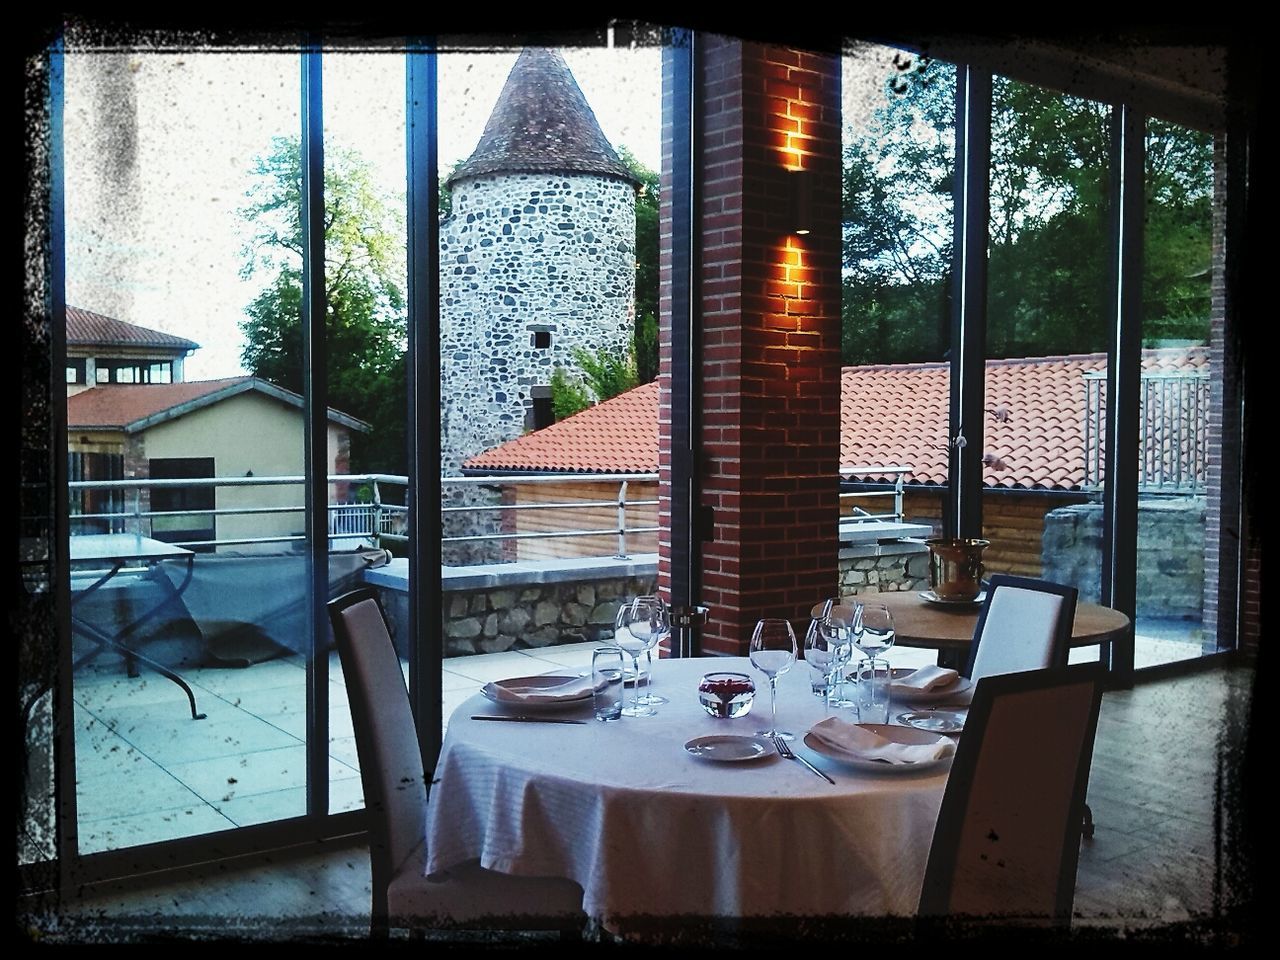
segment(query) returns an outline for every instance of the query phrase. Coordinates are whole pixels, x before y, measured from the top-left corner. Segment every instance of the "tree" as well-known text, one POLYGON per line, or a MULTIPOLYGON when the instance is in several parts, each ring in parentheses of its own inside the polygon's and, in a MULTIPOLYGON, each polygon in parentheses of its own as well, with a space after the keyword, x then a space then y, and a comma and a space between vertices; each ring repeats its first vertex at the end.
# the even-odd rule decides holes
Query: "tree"
MULTIPOLYGON (((1109 106, 998 77, 993 84, 987 310, 987 354, 993 358, 1100 351, 1107 347, 1109 155, 1109 106)), ((954 68, 922 58, 898 61, 884 84, 885 101, 866 130, 849 144, 844 153, 844 358, 846 363, 895 362, 943 358, 948 350, 954 159, 954 68)), ((1212 143, 1209 135, 1153 120, 1148 129, 1144 253, 1144 326, 1148 337, 1207 338, 1212 143)))
MULTIPOLYGON (((327 146, 325 176, 325 268, 327 372, 330 406, 372 424, 371 433, 352 435, 351 464, 353 472, 406 473, 405 412, 407 408, 406 319, 402 282, 405 275, 403 229, 397 208, 376 190, 368 165, 355 151, 327 146)), ((240 213, 252 232, 241 274, 246 278, 265 275, 269 278, 259 295, 246 307, 241 329, 246 338, 241 361, 254 375, 302 393, 301 158, 299 141, 277 136, 268 152, 254 162, 255 182, 240 213)))
POLYGON ((626 146, 620 146, 618 152, 620 159, 640 182, 637 192, 635 209, 636 225, 635 325, 634 340, 636 374, 640 383, 651 382, 658 374, 659 224, 659 174, 648 168, 635 157, 626 146))

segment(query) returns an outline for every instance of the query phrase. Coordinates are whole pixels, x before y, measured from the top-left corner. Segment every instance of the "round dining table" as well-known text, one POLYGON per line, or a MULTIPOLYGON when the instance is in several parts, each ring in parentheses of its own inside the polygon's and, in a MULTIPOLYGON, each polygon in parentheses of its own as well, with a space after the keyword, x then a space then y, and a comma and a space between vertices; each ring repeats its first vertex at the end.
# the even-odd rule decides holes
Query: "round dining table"
MULTIPOLYGON (((897 643, 901 645, 951 651, 966 651, 971 643, 982 604, 945 604, 927 601, 915 590, 861 595, 858 600, 883 602, 893 615, 897 643)), ((1125 613, 1090 602, 1078 602, 1069 646, 1078 647, 1108 644, 1119 640, 1131 624, 1125 613)))
MULTIPOLYGON (((654 920, 909 915, 915 913, 950 762, 924 769, 888 768, 875 773, 832 759, 804 745, 803 734, 828 715, 821 699, 811 693, 810 670, 801 660, 778 679, 778 728, 797 734, 791 749, 830 776, 834 783, 771 750, 759 758, 726 763, 700 758, 686 750, 687 741, 712 735, 754 735, 769 725, 768 681, 743 658, 661 659, 654 664, 652 693, 669 698, 654 717, 596 721, 590 702, 559 712, 542 714, 496 704, 477 693, 452 714, 434 776, 427 810, 427 874, 478 859, 483 867, 516 875, 570 877, 584 889, 584 911, 605 929, 616 933, 654 920), (753 707, 745 717, 712 719, 697 702, 698 679, 712 670, 735 670, 750 674, 757 685, 753 707), (472 715, 521 715, 586 721, 577 723, 475 721, 472 715)), ((848 710, 834 710, 838 716, 854 721, 848 710)))

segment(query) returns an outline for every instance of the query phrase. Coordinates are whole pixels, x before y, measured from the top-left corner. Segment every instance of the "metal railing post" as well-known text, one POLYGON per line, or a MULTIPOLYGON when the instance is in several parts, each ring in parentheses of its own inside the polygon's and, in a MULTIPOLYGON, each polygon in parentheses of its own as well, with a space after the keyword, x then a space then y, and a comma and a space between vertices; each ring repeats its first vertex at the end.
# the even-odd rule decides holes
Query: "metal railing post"
POLYGON ((614 558, 621 559, 627 559, 626 529, 626 508, 628 481, 624 480, 619 482, 619 488, 617 504, 618 542, 618 551, 614 558))
POLYGON ((373 499, 372 514, 372 536, 375 547, 381 547, 382 508, 380 496, 380 489, 376 478, 372 480, 372 495, 373 499))
POLYGON ((895 484, 895 520, 900 523, 903 522, 904 512, 904 475, 899 472, 895 484))
POLYGON ((141 506, 141 488, 135 488, 133 500, 134 501, 133 522, 134 533, 139 536, 143 535, 142 527, 141 506))

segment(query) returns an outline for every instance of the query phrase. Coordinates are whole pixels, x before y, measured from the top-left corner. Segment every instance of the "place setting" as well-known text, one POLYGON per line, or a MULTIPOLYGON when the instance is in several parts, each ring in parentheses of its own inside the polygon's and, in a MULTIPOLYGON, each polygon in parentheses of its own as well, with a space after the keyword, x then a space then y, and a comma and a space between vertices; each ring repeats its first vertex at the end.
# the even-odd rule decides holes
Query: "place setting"
POLYGON ((609 682, 595 677, 561 673, 553 673, 511 678, 485 683, 479 692, 494 705, 512 711, 496 714, 473 714, 472 720, 489 721, 584 724, 586 720, 554 716, 554 714, 570 712, 592 704, 600 688, 609 682))

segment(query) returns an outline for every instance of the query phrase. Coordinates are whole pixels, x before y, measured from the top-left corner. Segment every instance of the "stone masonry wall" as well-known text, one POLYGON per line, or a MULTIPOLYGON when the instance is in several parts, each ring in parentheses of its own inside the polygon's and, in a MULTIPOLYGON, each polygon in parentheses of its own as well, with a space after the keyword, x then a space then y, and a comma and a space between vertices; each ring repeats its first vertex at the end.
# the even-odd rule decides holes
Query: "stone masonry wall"
POLYGON ((635 189, 625 180, 595 175, 505 174, 469 178, 454 184, 452 216, 440 226, 442 465, 445 475, 456 475, 462 460, 522 435, 532 403, 532 386, 548 386, 555 366, 573 366, 571 348, 627 350, 633 326, 635 257, 635 189))
MULTIPOLYGON (((1168 500, 1150 499, 1139 501, 1137 593, 1136 615, 1143 617, 1200 619, 1202 615, 1202 593, 1205 576, 1204 532, 1206 505, 1204 498, 1168 500)), ((1046 515, 1043 548, 1044 578, 1053 581, 1078 586, 1081 600, 1099 602, 1103 509, 1101 504, 1079 504, 1055 510, 1046 515)))
MULTIPOLYGON (((453 213, 440 227, 441 381, 441 476, 457 476, 464 460, 520 436, 531 426, 535 392, 546 398, 555 367, 575 368, 572 349, 627 351, 633 328, 635 259, 635 188, 627 181, 593 174, 505 173, 464 179, 453 185, 453 213)), ((445 535, 451 537, 500 531, 500 513, 486 511, 445 514, 445 535)), ((500 561, 505 553, 500 541, 445 545, 445 563, 459 565, 500 561)), ((475 506, 499 502, 494 491, 446 486, 444 506, 475 506)))
MULTIPOLYGON (((612 630, 621 599, 654 593, 656 575, 587 581, 519 584, 473 590, 445 591, 442 624, 445 657, 492 653, 595 640, 600 629, 612 630)), ((389 618, 399 654, 407 656, 405 637, 408 617, 406 592, 392 589, 380 587, 380 597, 389 618)))
MULTIPOLYGON (((600 578, 581 576, 539 583, 508 579, 500 585, 471 589, 444 589, 442 623, 446 657, 491 653, 595 640, 601 631, 611 631, 621 599, 655 593, 657 572, 600 578)), ((881 592, 927 588, 927 580, 908 576, 907 561, 913 559, 911 573, 927 574, 927 548, 921 543, 905 541, 888 547, 844 549, 840 558, 837 591, 842 596, 881 592)), ((375 580, 400 656, 407 656, 407 597, 402 580, 391 587, 392 578, 382 577, 375 580)))

